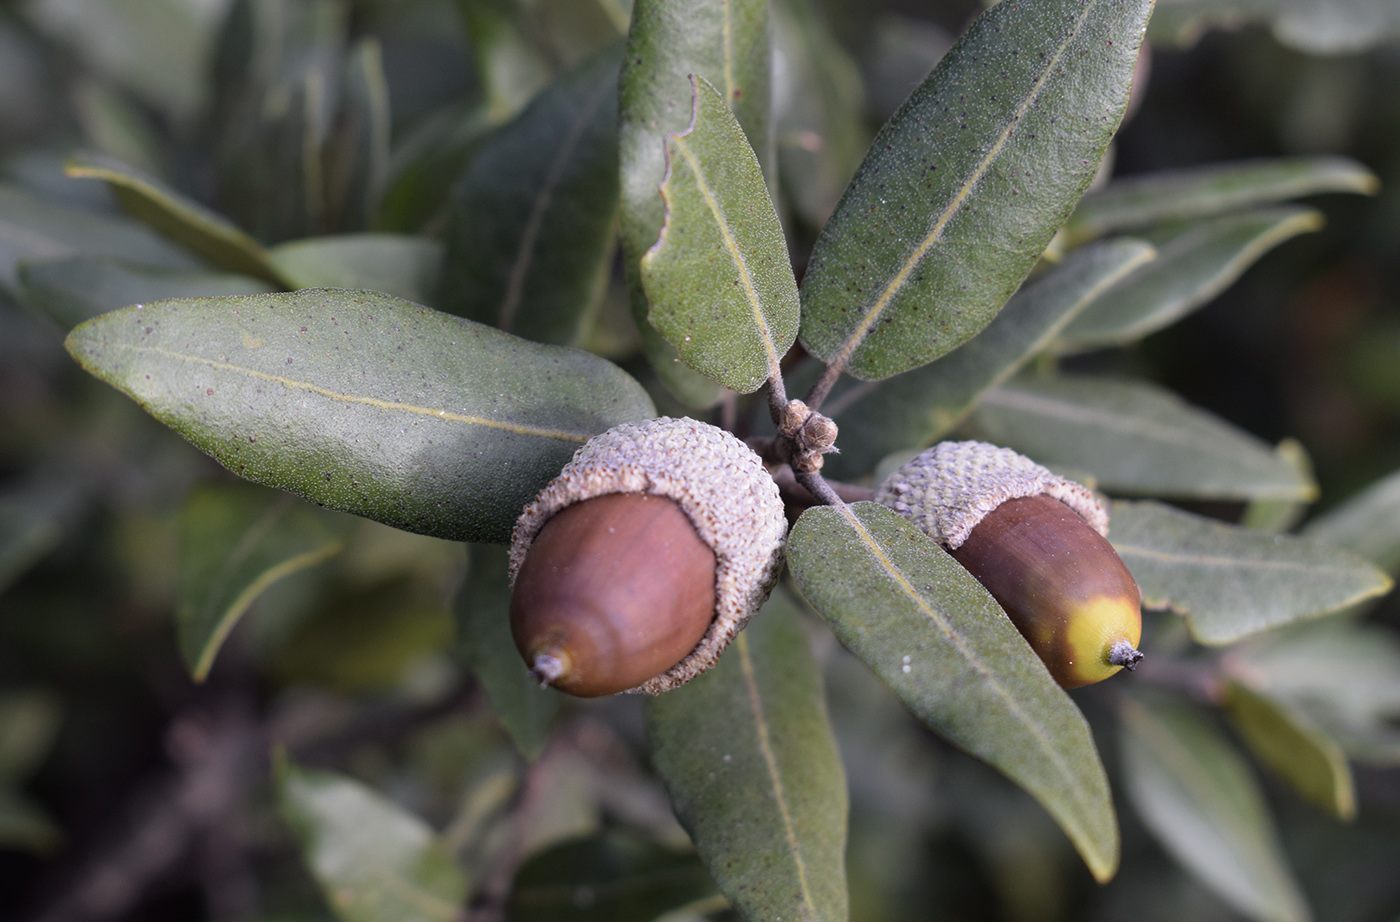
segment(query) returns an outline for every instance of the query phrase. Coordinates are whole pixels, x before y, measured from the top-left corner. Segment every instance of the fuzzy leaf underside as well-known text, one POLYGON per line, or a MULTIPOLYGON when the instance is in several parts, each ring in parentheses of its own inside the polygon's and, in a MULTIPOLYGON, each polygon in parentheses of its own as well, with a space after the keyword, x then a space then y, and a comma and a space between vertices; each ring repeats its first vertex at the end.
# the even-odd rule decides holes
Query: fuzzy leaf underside
POLYGON ((1040 463, 1094 475, 1098 487, 1111 493, 1217 499, 1315 499, 1317 489, 1311 478, 1260 439, 1154 385, 1135 380, 1077 376, 1025 376, 986 392, 970 419, 979 436, 1024 453, 1040 463))
POLYGON ((798 293, 781 224, 774 209, 758 161, 722 95, 702 77, 692 76, 694 111, 690 128, 667 137, 667 177, 661 188, 667 212, 660 238, 642 259, 641 272, 652 325, 669 341, 686 364, 738 393, 749 393, 781 375, 780 361, 796 337, 799 319, 798 293))
POLYGON ((641 258, 660 236, 665 211, 659 188, 665 177, 665 136, 685 129, 690 122, 692 96, 688 75, 700 75, 723 93, 765 170, 772 158, 771 93, 771 58, 766 0, 637 0, 633 7, 630 31, 620 79, 618 145, 620 166, 622 252, 632 311, 648 358, 666 386, 688 406, 709 407, 720 398, 721 387, 681 362, 675 349, 647 320, 649 308, 640 273, 641 258))
POLYGON ((1330 613, 1389 591, 1392 582, 1373 565, 1349 553, 1300 538, 1266 534, 1190 514, 1153 502, 1114 502, 1108 538, 1140 586, 1145 607, 1170 609, 1185 617, 1194 639, 1204 644, 1222 645, 1270 628, 1330 613))

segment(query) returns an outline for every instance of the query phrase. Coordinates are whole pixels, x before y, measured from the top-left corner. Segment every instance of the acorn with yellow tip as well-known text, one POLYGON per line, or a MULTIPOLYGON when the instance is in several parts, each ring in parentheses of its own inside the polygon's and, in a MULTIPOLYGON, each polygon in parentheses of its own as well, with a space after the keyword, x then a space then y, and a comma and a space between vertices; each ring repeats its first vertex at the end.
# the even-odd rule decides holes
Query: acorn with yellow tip
POLYGON ((945 442, 926 450, 890 476, 878 490, 876 500, 909 519, 945 547, 996 599, 1060 685, 1068 689, 1101 681, 1124 668, 1133 669, 1144 656, 1136 649, 1141 636, 1141 596, 1138 586, 1106 538, 1108 517, 1090 490, 1062 478, 1013 451, 979 442, 945 442))

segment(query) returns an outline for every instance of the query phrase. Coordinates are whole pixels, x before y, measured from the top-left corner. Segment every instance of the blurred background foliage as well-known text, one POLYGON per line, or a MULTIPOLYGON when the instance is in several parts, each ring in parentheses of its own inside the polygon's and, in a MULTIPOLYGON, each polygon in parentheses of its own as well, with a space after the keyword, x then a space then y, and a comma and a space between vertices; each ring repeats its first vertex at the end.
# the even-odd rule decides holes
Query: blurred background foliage
MULTIPOLYGON (((453 920, 468 893, 477 919, 719 919, 726 911, 647 767, 636 699, 566 703, 542 694, 495 714, 482 693, 505 601, 466 575, 499 572, 502 552, 409 535, 243 484, 72 363, 60 346, 65 329, 100 312, 155 297, 245 293, 319 285, 380 288, 450 311, 452 285, 438 286, 443 250, 466 246, 453 226, 453 200, 485 194, 471 183, 474 162, 554 79, 619 42, 629 18, 625 0, 8 0, 0 5, 0 918, 59 920, 453 920), (202 645, 230 611, 246 612, 211 670, 202 645), (196 240, 199 259, 129 218, 123 207, 196 240), (377 885, 386 867, 408 888, 377 885)), ((1158 382, 1271 442, 1296 438, 1315 468, 1324 511, 1400 466, 1400 14, 1391 0, 1159 0, 1140 99, 1113 152, 1117 176, 1252 156, 1347 154, 1382 179, 1378 196, 1317 196, 1327 226, 1270 252, 1211 304, 1134 347, 1067 358, 1068 369, 1129 373, 1158 382)), ((1124 868, 1110 885, 1097 887, 1048 817, 1000 777, 938 742, 822 630, 813 632, 852 792, 850 881, 854 919, 1233 919, 1234 912, 1123 809, 1124 868)), ((872 135, 981 8, 974 2, 774 0, 780 206, 799 267, 872 135)), ((1382 922, 1400 917, 1400 745, 1355 763, 1346 792, 1328 788, 1319 809, 1273 776, 1260 776, 1288 858, 1318 920, 1382 922)), ((622 362, 645 380, 619 271, 583 285, 592 323, 558 334, 622 362)), ((1216 717, 1162 708, 1123 718, 1145 741, 1099 739, 1110 766, 1176 734, 1208 732, 1216 717)), ((1264 643, 1233 652, 1239 667, 1306 687, 1286 655, 1264 643)), ((1400 676, 1379 656, 1368 720, 1400 714, 1400 676)), ((1149 650, 1189 644, 1176 619, 1148 619, 1149 650)), ((1393 595, 1368 616, 1386 651, 1400 620, 1393 595)), ((1090 689, 1075 697, 1099 729, 1112 700, 1090 689)), ((1193 509, 1237 521, 1242 506, 1197 504, 1193 509)), ((1342 649, 1342 673, 1367 661, 1342 649)))

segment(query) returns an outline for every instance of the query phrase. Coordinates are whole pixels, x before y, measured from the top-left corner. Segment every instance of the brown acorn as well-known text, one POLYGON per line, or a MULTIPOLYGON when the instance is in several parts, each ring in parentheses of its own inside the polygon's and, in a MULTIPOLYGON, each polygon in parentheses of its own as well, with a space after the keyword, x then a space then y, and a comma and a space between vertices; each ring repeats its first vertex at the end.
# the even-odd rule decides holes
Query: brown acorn
POLYGON ((777 487, 752 449, 723 430, 689 419, 662 418, 617 427, 589 441, 526 509, 516 523, 511 550, 511 625, 516 644, 535 678, 567 692, 588 697, 625 692, 658 693, 681 685, 713 664, 725 646, 765 601, 780 571, 786 523, 777 487))
POLYGON ((996 599, 1062 687, 1072 688, 1103 680, 1124 667, 1133 669, 1143 656, 1136 648, 1141 636, 1140 592, 1130 573, 1106 539, 1107 515, 1090 490, 1056 475, 1013 451, 979 442, 945 442, 925 451, 889 477, 877 492, 876 500, 902 514, 945 547, 996 599))

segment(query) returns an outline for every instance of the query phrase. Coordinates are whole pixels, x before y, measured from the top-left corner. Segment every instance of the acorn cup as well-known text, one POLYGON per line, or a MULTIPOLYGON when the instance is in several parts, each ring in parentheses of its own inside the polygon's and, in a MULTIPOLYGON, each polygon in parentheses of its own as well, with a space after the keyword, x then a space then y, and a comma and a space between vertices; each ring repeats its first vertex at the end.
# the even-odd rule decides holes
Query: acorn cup
POLYGON ((615 427, 589 441, 520 515, 513 533, 509 564, 513 588, 509 617, 516 645, 535 678, 570 694, 592 697, 624 692, 656 694, 680 686, 713 665, 724 648, 766 600, 780 572, 786 523, 778 488, 757 455, 741 441, 721 429, 694 420, 663 418, 615 427))
POLYGON ((1062 478, 1009 449, 972 441, 941 443, 921 453, 889 477, 877 491, 876 500, 904 516, 938 542, 992 594, 1062 687, 1072 688, 1098 682, 1125 668, 1133 669, 1143 656, 1136 648, 1141 636, 1141 595, 1137 584, 1105 537, 1108 525, 1107 514, 1089 489, 1062 478))

